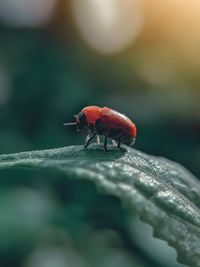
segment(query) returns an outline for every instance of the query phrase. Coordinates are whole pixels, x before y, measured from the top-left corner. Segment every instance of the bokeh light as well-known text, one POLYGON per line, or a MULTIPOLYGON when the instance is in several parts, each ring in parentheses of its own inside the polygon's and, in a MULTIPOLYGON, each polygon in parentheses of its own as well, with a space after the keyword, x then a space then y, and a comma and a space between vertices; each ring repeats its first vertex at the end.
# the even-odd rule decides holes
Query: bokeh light
POLYGON ((114 53, 119 52, 125 48, 132 43, 141 32, 144 21, 143 20, 143 13, 138 1, 136 0, 86 0, 84 1, 80 0, 72 0, 72 7, 74 15, 75 20, 80 30, 83 37, 92 47, 101 52, 106 53, 114 53))
POLYGON ((5 0, 1 0, 0 3, 0 20, 1 20, 5 23, 12 26, 33 27, 39 26, 47 22, 50 18, 53 12, 54 8, 56 4, 56 0, 5 0))

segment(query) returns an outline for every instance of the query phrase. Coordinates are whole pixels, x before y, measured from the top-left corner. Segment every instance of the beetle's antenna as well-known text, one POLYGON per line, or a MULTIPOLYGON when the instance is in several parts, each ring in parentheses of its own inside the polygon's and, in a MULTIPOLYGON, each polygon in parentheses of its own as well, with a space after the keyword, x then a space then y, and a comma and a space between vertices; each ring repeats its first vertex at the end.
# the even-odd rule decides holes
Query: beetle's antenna
POLYGON ((75 122, 73 123, 64 123, 63 126, 73 126, 78 124, 75 122))

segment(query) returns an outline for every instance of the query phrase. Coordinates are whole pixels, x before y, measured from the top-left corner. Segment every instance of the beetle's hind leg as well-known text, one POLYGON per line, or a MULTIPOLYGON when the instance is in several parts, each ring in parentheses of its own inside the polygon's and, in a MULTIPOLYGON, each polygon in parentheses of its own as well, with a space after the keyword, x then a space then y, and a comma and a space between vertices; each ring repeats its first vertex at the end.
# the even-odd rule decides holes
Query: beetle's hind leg
POLYGON ((126 152, 127 150, 126 149, 121 147, 121 140, 119 140, 117 146, 121 151, 126 152))
POLYGON ((126 149, 121 147, 121 145, 124 139, 124 137, 122 134, 118 140, 117 146, 121 151, 126 152, 127 150, 126 149))
POLYGON ((95 138, 96 134, 95 132, 91 132, 93 133, 89 133, 86 137, 84 148, 87 148, 91 141, 95 138))

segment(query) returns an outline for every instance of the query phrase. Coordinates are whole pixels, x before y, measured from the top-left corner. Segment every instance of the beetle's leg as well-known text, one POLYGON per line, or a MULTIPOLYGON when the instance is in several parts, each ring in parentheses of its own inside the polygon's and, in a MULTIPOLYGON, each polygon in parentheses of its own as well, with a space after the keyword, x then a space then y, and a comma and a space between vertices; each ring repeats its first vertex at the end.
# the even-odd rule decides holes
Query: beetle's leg
POLYGON ((105 136, 104 143, 103 147, 105 152, 108 152, 107 145, 107 138, 108 138, 106 134, 105 136))
POLYGON ((98 135, 96 135, 96 141, 99 146, 100 143, 100 136, 98 135))
POLYGON ((121 151, 126 152, 126 149, 122 148, 121 145, 121 137, 118 141, 117 147, 121 150, 121 151))
POLYGON ((90 143, 94 138, 96 135, 96 133, 94 132, 92 133, 87 135, 84 147, 87 148, 90 143))

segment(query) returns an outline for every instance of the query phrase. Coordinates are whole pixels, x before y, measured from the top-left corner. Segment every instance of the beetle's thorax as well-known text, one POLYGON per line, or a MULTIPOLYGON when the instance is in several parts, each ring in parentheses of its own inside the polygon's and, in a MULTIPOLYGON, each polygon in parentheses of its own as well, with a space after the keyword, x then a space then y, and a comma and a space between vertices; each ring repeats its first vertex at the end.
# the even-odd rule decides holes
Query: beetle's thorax
POLYGON ((97 106, 89 106, 87 107, 86 107, 81 111, 85 116, 88 123, 89 124, 95 125, 96 122, 99 118, 100 120, 101 114, 101 108, 97 106))

